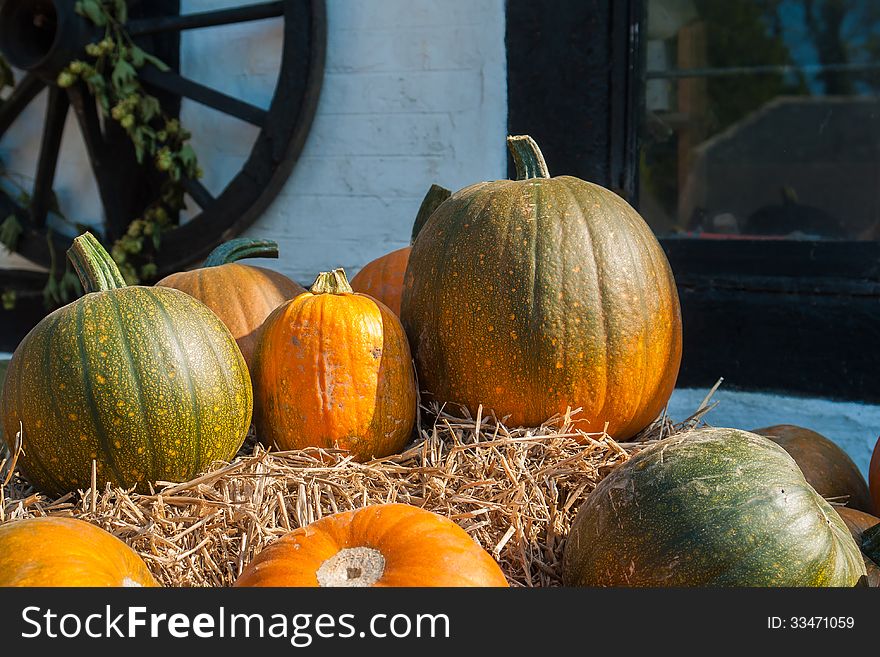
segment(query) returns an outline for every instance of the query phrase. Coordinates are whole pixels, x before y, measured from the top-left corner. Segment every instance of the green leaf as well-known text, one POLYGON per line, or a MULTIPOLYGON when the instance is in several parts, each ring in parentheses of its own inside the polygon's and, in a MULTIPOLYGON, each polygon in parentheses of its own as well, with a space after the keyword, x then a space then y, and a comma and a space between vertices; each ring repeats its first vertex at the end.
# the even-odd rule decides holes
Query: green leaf
POLYGON ((155 97, 151 95, 145 95, 141 97, 139 105, 140 113, 144 121, 147 122, 151 121, 161 113, 161 106, 159 100, 155 97))
POLYGON ((98 0, 81 0, 79 8, 81 13, 94 23, 97 27, 104 27, 107 23, 107 18, 98 0))
POLYGON ((117 20, 121 23, 126 23, 128 18, 127 11, 127 4, 126 0, 115 0, 115 15, 117 20))
POLYGON ((171 68, 160 59, 149 53, 143 51, 143 55, 145 60, 150 63, 154 66, 161 71, 167 71, 171 68))
POLYGON ((115 65, 111 77, 111 81, 115 89, 122 95, 127 95, 124 90, 128 88, 131 83, 136 80, 136 70, 126 61, 120 58, 115 65))
POLYGON ((9 214, 0 226, 0 243, 7 247, 10 251, 14 251, 20 237, 23 232, 23 228, 21 223, 15 215, 9 214))
POLYGON ((139 68, 143 66, 145 62, 145 52, 139 47, 135 45, 131 47, 130 54, 131 63, 137 68, 139 68))

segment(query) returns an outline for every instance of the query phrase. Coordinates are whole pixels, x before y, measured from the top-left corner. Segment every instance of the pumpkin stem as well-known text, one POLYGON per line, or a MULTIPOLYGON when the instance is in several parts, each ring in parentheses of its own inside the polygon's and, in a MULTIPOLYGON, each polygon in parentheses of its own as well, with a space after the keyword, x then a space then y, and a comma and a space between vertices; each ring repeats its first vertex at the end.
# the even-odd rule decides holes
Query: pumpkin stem
POLYGON ((880 522, 864 531, 861 536, 861 549, 863 553, 880 566, 880 522))
POLYGON ((411 244, 414 243, 417 236, 429 218, 441 203, 451 196, 451 191, 439 185, 432 184, 425 196, 419 208, 413 227, 411 237, 411 244))
POLYGON ((344 294, 353 292, 343 268, 338 268, 330 272, 323 272, 319 273, 310 289, 311 294, 344 294))
POLYGON ((551 178, 543 156, 536 142, 529 135, 507 136, 508 148, 514 161, 518 180, 525 180, 535 178, 551 178))
POLYGON ((258 257, 279 258, 278 243, 272 240, 261 240, 249 238, 236 238, 225 242, 216 247, 207 257, 203 263, 203 267, 209 267, 232 263, 242 259, 258 257))
POLYGON ((91 233, 87 231, 73 240, 73 245, 67 250, 67 255, 81 283, 85 293, 104 291, 126 287, 126 283, 115 262, 100 243, 91 233))

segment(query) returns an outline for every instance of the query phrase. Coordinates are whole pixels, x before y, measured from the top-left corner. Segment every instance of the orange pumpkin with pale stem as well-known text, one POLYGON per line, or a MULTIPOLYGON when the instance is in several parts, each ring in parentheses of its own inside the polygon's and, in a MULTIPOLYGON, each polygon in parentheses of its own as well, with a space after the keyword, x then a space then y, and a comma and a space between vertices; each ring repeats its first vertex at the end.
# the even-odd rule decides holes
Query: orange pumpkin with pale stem
MULTIPOLYGON (((366 264, 351 280, 351 286, 354 291, 369 295, 381 301, 399 316, 401 305, 401 298, 405 274, 411 249, 411 245, 384 255, 366 264)), ((450 191, 438 185, 432 185, 423 200, 415 220, 411 240, 414 240, 421 228, 436 208, 451 195, 450 191)))
POLYGON ((507 587, 508 583, 496 561, 453 521, 424 509, 404 504, 381 504, 332 515, 285 535, 260 552, 235 582, 234 586, 349 587, 507 587))
POLYGON ((371 297, 353 292, 342 269, 319 274, 311 290, 281 305, 266 319, 254 354, 253 381, 255 396, 255 423, 261 440, 282 450, 316 447, 346 449, 359 461, 398 453, 409 441, 416 415, 416 386, 408 343, 400 321, 388 307, 371 297))
POLYGON ((275 241, 239 238, 225 242, 211 252, 201 268, 172 274, 159 281, 156 285, 180 290, 199 300, 210 308, 232 333, 246 362, 250 368, 258 330, 268 315, 282 303, 304 292, 304 288, 279 272, 259 266, 240 264, 238 260, 254 257, 278 258, 278 247, 275 241))
POLYGON ((104 530, 85 521, 72 518, 42 517, 7 522, 0 526, 0 587, 155 587, 159 586, 141 557, 125 543, 104 530))

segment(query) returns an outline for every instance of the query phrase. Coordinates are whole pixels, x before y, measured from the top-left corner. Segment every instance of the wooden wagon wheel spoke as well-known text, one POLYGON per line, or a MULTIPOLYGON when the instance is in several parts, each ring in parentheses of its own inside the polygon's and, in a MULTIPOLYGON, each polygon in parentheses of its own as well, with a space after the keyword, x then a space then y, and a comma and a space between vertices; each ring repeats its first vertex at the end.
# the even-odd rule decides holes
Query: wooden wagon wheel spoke
POLYGON ((67 95, 56 86, 49 89, 49 96, 44 124, 44 129, 30 207, 31 220, 35 226, 44 227, 48 212, 52 204, 53 190, 52 190, 66 118, 68 113, 69 103, 67 95))
POLYGON ((239 7, 177 16, 167 16, 131 21, 128 26, 129 32, 133 37, 165 31, 179 31, 232 24, 283 16, 284 12, 284 3, 279 1, 270 2, 239 7))
POLYGON ((6 131, 25 108, 45 86, 42 80, 37 76, 33 74, 28 74, 22 80, 18 82, 12 94, 4 101, 0 105, 0 134, 6 131))
POLYGON ((175 73, 168 71, 161 71, 151 66, 146 66, 141 71, 140 78, 145 83, 177 95, 188 98, 226 114, 241 119, 258 127, 263 127, 266 121, 267 111, 254 105, 227 95, 175 73))
POLYGON ((188 178, 184 181, 185 190, 200 208, 206 209, 212 206, 216 199, 210 192, 199 180, 188 178))

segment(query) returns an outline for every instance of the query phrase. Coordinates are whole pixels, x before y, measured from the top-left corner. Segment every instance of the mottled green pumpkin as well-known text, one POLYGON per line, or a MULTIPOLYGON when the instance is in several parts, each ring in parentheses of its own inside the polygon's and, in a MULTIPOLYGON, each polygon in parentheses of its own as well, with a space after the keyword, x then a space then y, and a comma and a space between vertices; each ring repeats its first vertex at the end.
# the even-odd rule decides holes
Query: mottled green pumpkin
POLYGON ((410 341, 424 398, 461 404, 475 414, 479 406, 514 425, 537 426, 556 414, 581 408, 574 420, 579 429, 598 432, 605 428, 617 439, 628 439, 653 421, 664 408, 675 385, 681 357, 682 337, 677 289, 666 256, 647 224, 623 198, 600 186, 571 176, 550 177, 539 149, 529 137, 511 137, 507 140, 517 166, 518 179, 478 183, 456 192, 433 212, 414 241, 404 281, 401 317, 410 341))
POLYGON ((216 460, 230 460, 244 440, 250 424, 252 409, 251 383, 245 362, 230 332, 206 306, 181 291, 158 287, 126 286, 116 266, 95 238, 87 233, 75 240, 69 254, 87 294, 47 316, 28 333, 13 354, 4 384, 1 410, 6 442, 13 450, 17 433, 23 428, 22 446, 17 465, 33 485, 46 493, 59 494, 90 485, 92 460, 96 461, 97 483, 144 488, 148 480, 183 481, 194 477, 216 460))
POLYGON ((766 438, 738 429, 714 428, 697 430, 650 444, 603 479, 580 508, 565 543, 563 565, 563 582, 571 586, 855 586, 866 572, 861 552, 841 517, 806 481, 795 461, 780 447, 766 438))

